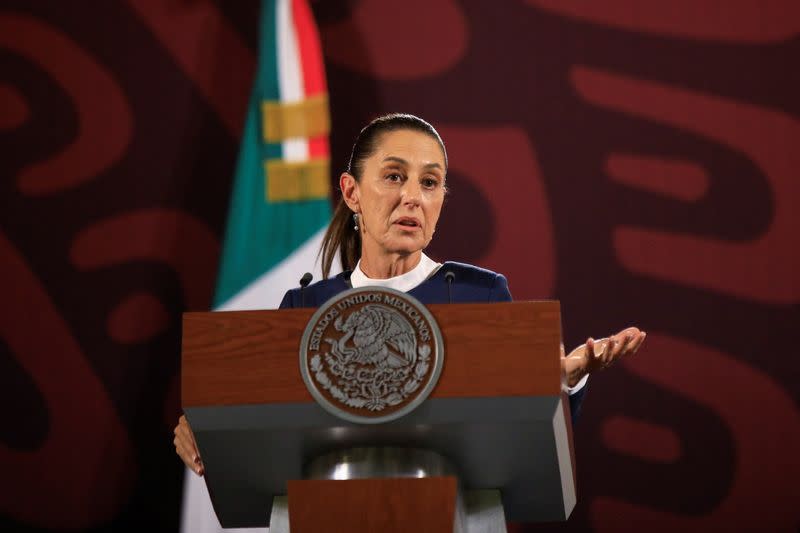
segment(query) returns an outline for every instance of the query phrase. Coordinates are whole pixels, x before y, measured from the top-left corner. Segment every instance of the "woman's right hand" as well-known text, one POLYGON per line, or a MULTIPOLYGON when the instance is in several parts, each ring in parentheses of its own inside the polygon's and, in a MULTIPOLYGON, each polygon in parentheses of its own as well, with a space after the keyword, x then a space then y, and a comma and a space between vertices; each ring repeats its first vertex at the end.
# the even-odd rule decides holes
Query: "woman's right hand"
POLYGON ((191 469, 199 476, 203 476, 204 472, 204 467, 191 429, 184 415, 179 418, 178 424, 174 430, 174 443, 176 452, 186 465, 191 469))

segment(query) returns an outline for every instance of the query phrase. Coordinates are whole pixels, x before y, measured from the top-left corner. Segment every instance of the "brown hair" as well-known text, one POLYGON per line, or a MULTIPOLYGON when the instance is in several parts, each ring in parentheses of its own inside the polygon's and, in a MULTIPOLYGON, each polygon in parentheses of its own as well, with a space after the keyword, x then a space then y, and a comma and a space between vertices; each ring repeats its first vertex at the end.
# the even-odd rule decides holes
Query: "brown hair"
MULTIPOLYGON (((361 130, 355 141, 347 167, 347 172, 360 182, 363 172, 364 161, 370 157, 375 151, 381 136, 387 133, 400 130, 411 130, 420 132, 428 135, 437 141, 443 152, 446 171, 447 165, 447 154, 443 141, 433 126, 419 117, 409 114, 393 113, 376 118, 361 130)), ((361 253, 360 235, 354 228, 352 212, 341 197, 324 237, 320 252, 322 259, 322 268, 323 278, 328 278, 336 252, 340 252, 340 259, 343 270, 352 270, 360 259, 361 253)))

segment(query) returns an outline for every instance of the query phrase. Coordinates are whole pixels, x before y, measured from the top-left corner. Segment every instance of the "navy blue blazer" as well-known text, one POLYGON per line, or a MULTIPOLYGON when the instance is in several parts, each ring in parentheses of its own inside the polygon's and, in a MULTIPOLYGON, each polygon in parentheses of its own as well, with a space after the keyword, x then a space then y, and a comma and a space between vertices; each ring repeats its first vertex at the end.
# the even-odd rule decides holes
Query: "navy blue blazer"
MULTIPOLYGON (((424 304, 501 302, 512 300, 507 281, 504 275, 471 265, 447 261, 433 275, 407 292, 424 304), (448 295, 448 283, 445 277, 448 272, 453 272, 448 295)), ((350 272, 346 271, 334 277, 311 284, 301 292, 300 288, 291 289, 285 295, 279 308, 318 307, 337 294, 351 288, 350 279, 350 272)), ((572 422, 576 422, 588 385, 585 385, 581 390, 569 396, 572 422)))

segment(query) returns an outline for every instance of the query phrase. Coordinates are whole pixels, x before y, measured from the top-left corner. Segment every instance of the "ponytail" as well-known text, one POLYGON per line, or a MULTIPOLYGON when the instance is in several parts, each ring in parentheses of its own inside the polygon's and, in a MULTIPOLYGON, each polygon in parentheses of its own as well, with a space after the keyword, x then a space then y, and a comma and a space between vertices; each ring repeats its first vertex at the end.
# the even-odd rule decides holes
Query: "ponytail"
POLYGON ((354 228, 353 213, 341 197, 324 237, 320 252, 322 259, 322 271, 323 279, 328 279, 336 253, 339 252, 342 269, 346 271, 354 269, 361 255, 361 249, 360 236, 354 228))

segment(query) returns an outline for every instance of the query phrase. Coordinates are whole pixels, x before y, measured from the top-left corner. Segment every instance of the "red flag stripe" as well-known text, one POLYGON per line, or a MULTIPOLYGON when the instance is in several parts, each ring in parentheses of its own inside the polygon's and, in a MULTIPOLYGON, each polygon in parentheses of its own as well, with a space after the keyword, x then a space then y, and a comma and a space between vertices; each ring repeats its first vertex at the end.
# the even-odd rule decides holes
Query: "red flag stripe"
MULTIPOLYGON (((304 92, 306 98, 326 93, 327 89, 324 67, 319 35, 311 10, 306 0, 291 0, 292 16, 295 26, 298 45, 300 54, 304 85, 304 92)), ((329 156, 330 151, 328 135, 308 139, 310 158, 329 156)))

